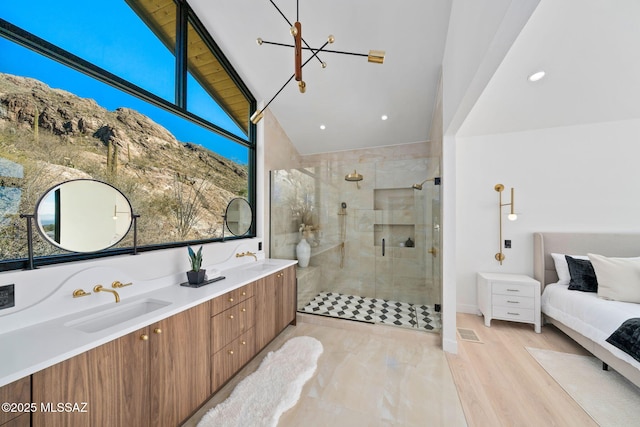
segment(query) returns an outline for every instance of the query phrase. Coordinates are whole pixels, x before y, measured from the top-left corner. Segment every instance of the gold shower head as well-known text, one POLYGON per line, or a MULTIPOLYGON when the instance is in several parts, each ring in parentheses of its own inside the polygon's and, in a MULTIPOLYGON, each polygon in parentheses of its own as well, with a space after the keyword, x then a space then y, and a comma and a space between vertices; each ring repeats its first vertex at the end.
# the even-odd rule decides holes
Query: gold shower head
POLYGON ((363 175, 357 173, 355 169, 354 172, 346 175, 345 178, 346 181, 355 182, 362 181, 363 179, 363 175))
POLYGON ((358 190, 360 188, 359 184, 360 183, 358 182, 363 180, 363 176, 362 174, 358 174, 356 170, 353 171, 355 172, 346 175, 344 180, 351 182, 356 182, 358 190))

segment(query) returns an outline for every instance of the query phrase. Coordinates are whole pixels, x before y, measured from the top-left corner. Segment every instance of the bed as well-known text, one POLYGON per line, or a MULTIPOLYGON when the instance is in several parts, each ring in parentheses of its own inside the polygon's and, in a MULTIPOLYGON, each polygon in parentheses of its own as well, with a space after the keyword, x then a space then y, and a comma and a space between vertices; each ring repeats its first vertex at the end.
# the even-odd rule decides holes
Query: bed
POLYGON ((596 293, 569 290, 567 285, 559 284, 555 264, 551 254, 585 255, 589 253, 603 255, 609 257, 640 257, 640 234, 614 233, 552 233, 534 233, 534 276, 541 284, 542 289, 541 306, 544 317, 544 322, 553 324, 581 345, 604 363, 612 368, 640 387, 640 363, 630 355, 610 344, 605 340, 628 318, 640 318, 640 304, 627 302, 605 300, 598 297, 596 293))

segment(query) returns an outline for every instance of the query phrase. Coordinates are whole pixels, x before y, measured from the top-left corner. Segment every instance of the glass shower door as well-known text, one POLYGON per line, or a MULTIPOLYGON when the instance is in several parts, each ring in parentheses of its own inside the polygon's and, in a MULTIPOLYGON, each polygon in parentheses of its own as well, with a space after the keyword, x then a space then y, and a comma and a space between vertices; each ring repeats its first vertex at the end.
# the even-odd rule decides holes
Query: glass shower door
MULTIPOLYGON (((422 261, 425 248, 425 237, 423 197, 409 185, 399 185, 395 188, 378 188, 374 190, 374 207, 376 223, 374 224, 375 260, 375 282, 376 316, 380 323, 410 328, 418 327, 418 316, 415 305, 422 300, 421 295, 426 272, 422 261)), ((389 187, 397 184, 392 182, 389 187)), ((385 185, 384 181, 379 185, 385 185)))

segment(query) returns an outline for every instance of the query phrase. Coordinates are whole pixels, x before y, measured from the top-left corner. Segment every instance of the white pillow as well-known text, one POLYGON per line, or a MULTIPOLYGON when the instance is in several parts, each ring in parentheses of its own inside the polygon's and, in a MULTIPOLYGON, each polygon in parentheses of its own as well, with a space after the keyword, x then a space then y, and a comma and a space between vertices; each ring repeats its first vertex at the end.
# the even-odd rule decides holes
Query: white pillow
MULTIPOLYGON (((569 270, 567 262, 564 254, 556 253, 551 253, 555 266, 558 277, 558 284, 569 285, 571 279, 569 270)), ((588 256, 584 255, 568 255, 576 259, 589 260, 588 256)))
POLYGON ((598 297, 605 299, 625 302, 640 303, 640 257, 632 258, 615 258, 589 253, 588 256, 593 266, 596 276, 598 284, 598 297))

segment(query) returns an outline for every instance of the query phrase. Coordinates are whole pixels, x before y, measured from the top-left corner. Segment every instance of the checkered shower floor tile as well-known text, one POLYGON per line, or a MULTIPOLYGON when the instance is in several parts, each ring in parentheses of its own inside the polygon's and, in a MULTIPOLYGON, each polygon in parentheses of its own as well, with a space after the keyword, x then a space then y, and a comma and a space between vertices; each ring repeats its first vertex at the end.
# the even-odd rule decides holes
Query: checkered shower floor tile
POLYGON ((309 313, 375 323, 391 324, 397 326, 421 329, 432 331, 441 329, 440 313, 435 311, 432 306, 423 305, 372 298, 340 294, 329 292, 321 292, 299 311, 309 313))

